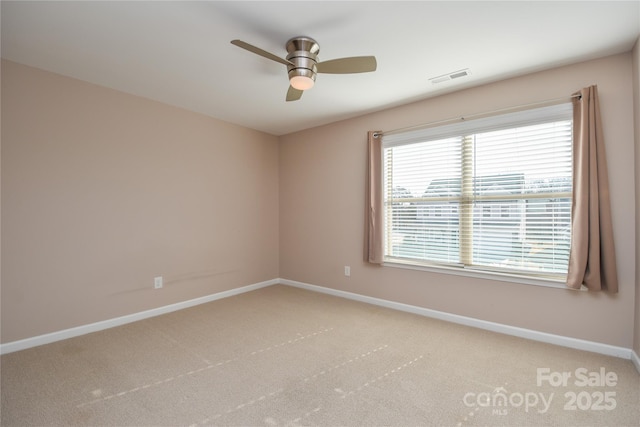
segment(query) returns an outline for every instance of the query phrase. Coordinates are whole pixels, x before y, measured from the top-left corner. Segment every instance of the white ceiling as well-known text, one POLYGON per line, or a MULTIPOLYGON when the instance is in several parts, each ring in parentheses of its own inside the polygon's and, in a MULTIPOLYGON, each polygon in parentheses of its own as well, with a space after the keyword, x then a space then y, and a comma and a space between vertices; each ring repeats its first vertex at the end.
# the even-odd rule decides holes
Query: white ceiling
POLYGON ((640 1, 502 1, 498 2, 422 1, 325 1, 321 2, 301 1, 195 1, 61 2, 1 1, 1 53, 4 58, 191 110, 275 135, 281 135, 496 80, 631 50, 640 33, 640 1), (375 55, 379 66, 375 73, 343 75, 319 74, 314 88, 306 92, 298 102, 284 102, 288 84, 286 67, 229 44, 232 39, 240 39, 284 58, 286 40, 301 35, 312 37, 320 44, 319 61, 349 56, 375 55), (428 79, 468 67, 470 76, 434 85, 428 79))

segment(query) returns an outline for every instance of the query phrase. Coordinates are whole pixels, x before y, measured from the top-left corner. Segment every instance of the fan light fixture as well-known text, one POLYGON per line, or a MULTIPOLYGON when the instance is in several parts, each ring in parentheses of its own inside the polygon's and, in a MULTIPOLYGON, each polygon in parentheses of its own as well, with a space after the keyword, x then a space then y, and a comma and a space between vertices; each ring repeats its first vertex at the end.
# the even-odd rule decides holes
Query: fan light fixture
POLYGON ((310 89, 314 86, 314 82, 312 78, 305 76, 295 76, 290 79, 290 83, 292 87, 298 90, 306 90, 310 89))
POLYGON ((290 85, 295 89, 304 91, 310 89, 314 86, 315 82, 315 73, 310 72, 310 70, 300 69, 295 69, 290 72, 290 85))

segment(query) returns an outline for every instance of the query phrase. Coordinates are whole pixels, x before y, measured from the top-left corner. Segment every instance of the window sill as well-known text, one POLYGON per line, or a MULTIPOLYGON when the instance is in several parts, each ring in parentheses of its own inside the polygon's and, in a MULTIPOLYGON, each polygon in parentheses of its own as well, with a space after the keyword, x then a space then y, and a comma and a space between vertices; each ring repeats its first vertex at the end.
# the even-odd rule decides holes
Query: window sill
POLYGON ((486 271, 479 269, 467 267, 458 267, 460 268, 446 266, 421 264, 394 259, 395 260, 384 261, 382 265, 386 267, 406 269, 462 276, 497 281, 501 281, 519 284, 539 286, 560 289, 570 289, 565 286, 564 280, 545 277, 545 278, 506 273, 507 272, 486 271))

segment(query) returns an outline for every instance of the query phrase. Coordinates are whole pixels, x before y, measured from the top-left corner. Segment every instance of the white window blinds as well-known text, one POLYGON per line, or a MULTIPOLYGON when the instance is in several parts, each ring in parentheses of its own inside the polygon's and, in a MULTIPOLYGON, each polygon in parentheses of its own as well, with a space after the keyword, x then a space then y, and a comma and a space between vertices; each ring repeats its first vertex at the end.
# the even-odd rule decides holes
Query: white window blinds
POLYGON ((385 225, 385 260, 424 264, 443 264, 454 267, 480 269, 562 279, 566 276, 570 239, 572 172, 571 146, 572 104, 559 105, 390 135, 383 137, 383 149, 385 225))

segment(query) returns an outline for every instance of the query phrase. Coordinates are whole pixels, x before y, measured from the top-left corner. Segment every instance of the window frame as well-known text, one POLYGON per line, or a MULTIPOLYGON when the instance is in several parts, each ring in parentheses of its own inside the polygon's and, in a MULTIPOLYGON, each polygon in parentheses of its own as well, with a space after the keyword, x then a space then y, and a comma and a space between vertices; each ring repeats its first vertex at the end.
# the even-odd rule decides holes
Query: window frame
MULTIPOLYGON (((538 124, 573 120, 573 107, 571 102, 502 114, 482 116, 472 120, 461 118, 458 122, 417 128, 412 130, 395 132, 390 135, 383 133, 382 146, 382 158, 387 148, 441 139, 473 135, 496 130, 515 128, 538 124)), ((462 259, 465 249, 460 251, 460 263, 442 263, 426 260, 396 257, 388 254, 389 234, 394 226, 387 224, 387 215, 383 215, 384 219, 383 233, 384 243, 383 266, 427 271, 487 279, 561 288, 565 288, 566 274, 537 273, 532 271, 474 265, 467 262, 470 258, 462 259)), ((461 194, 459 206, 458 218, 462 218, 464 206, 472 206, 474 203, 466 203, 461 194)), ((382 188, 384 194, 384 176, 388 171, 383 159, 382 188)), ((572 188, 570 192, 565 192, 562 198, 572 198, 572 188)), ((462 233, 463 221, 458 221, 458 233, 462 233)), ((465 225, 473 227, 473 218, 465 225)), ((572 158, 571 163, 571 178, 574 174, 572 158)), ((557 198, 560 193, 553 192, 553 198, 557 198)), ((531 198, 530 195, 522 195, 522 198, 531 198)), ((544 195, 537 194, 533 197, 539 198, 544 195)), ((472 251, 470 246, 465 251, 472 251)), ((460 246, 465 245, 458 240, 460 246)), ((462 151, 461 156, 467 155, 462 151)), ((463 166, 460 174, 464 173, 463 166)))

